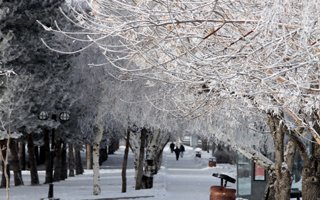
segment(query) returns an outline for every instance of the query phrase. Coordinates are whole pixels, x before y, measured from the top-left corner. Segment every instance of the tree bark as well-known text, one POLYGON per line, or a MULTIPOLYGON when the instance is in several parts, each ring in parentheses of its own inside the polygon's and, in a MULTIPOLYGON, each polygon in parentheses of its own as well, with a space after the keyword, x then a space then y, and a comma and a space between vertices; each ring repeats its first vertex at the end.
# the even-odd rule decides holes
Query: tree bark
POLYGON ((37 165, 35 156, 34 152, 34 148, 33 137, 32 132, 31 134, 27 134, 28 142, 28 146, 29 162, 31 178, 31 185, 38 185, 39 183, 39 179, 37 169, 37 165))
POLYGON ((64 142, 62 142, 62 146, 61 159, 61 180, 63 180, 67 179, 68 175, 68 171, 67 158, 67 150, 66 143, 64 142))
POLYGON ((100 173, 99 158, 100 148, 100 144, 103 134, 103 129, 100 124, 96 124, 96 125, 94 128, 95 137, 93 145, 93 195, 98 195, 101 193, 100 178, 100 173))
POLYGON ((80 147, 76 146, 75 151, 75 157, 76 175, 83 174, 84 170, 82 164, 81 154, 80 147))
POLYGON ((7 188, 7 190, 10 186, 10 167, 8 162, 7 161, 7 140, 1 140, 0 143, 0 156, 2 172, 2 176, 0 188, 7 188))
POLYGON ((69 159, 69 175, 70 177, 74 177, 75 175, 75 161, 74 152, 74 148, 73 144, 69 143, 69 157, 68 155, 69 159))
POLYGON ((140 132, 140 142, 139 155, 137 165, 136 182, 135 189, 138 190, 142 189, 142 184, 143 170, 145 149, 145 145, 147 133, 147 131, 144 127, 140 132))
POLYGON ((319 174, 320 168, 319 170, 319 165, 315 159, 311 159, 309 162, 305 162, 303 166, 302 177, 302 197, 303 199, 312 200, 317 200, 320 194, 319 187, 320 189, 320 185, 319 181, 320 179, 319 174), (317 173, 318 171, 318 175, 317 173))
POLYGON ((10 144, 11 158, 12 158, 11 161, 12 168, 14 175, 14 184, 15 186, 24 185, 22 177, 22 173, 21 172, 19 160, 18 153, 18 145, 16 139, 10 139, 10 144))
POLYGON ((148 135, 146 151, 146 159, 144 171, 143 185, 142 183, 143 188, 148 189, 152 188, 153 186, 153 177, 157 172, 160 168, 161 164, 161 157, 163 150, 165 146, 168 142, 170 138, 170 136, 168 133, 164 133, 162 132, 158 129, 148 135))
POLYGON ((92 159, 92 146, 90 144, 86 144, 86 167, 87 169, 91 169, 93 168, 92 159))
POLYGON ((274 185, 276 180, 275 171, 270 169, 268 172, 267 184, 266 187, 263 200, 276 200, 275 197, 275 187, 274 185))
POLYGON ((23 141, 19 143, 19 158, 21 169, 22 170, 26 170, 26 158, 25 154, 26 156, 25 147, 25 142, 23 141))
POLYGON ((41 161, 37 164, 45 164, 46 156, 46 149, 44 148, 47 148, 43 145, 41 146, 40 146, 39 161, 41 161))
POLYGON ((53 175, 52 160, 52 156, 50 148, 50 134, 49 130, 44 129, 44 149, 46 157, 45 160, 45 168, 46 172, 45 177, 45 184, 54 182, 53 181, 53 175))
POLYGON ((209 151, 208 140, 207 138, 201 138, 202 148, 203 151, 209 151))
POLYGON ((55 154, 54 159, 54 181, 60 181, 61 179, 61 168, 62 170, 61 163, 61 139, 59 138, 58 137, 55 141, 54 152, 54 156, 55 154))
MULTIPOLYGON (((320 189, 319 191, 320 185, 320 145, 316 143, 310 145, 312 145, 311 155, 313 155, 308 160, 304 160, 303 168, 302 173, 302 197, 303 199, 312 200, 317 200, 320 196, 320 189)), ((314 128, 319 134, 320 132, 320 127, 318 123, 316 122, 314 126, 314 128)))
POLYGON ((126 174, 128 158, 129 148, 130 132, 128 128, 126 136, 126 144, 125 148, 123 161, 122 166, 122 193, 125 193, 126 191, 127 185, 127 181, 126 174))
POLYGON ((275 151, 275 172, 276 180, 274 183, 275 199, 278 200, 288 200, 290 199, 291 177, 291 169, 288 169, 288 167, 283 167, 285 166, 284 155, 284 141, 285 129, 286 129, 282 123, 281 122, 280 117, 277 116, 269 113, 268 118, 268 123, 270 128, 274 143, 275 151))

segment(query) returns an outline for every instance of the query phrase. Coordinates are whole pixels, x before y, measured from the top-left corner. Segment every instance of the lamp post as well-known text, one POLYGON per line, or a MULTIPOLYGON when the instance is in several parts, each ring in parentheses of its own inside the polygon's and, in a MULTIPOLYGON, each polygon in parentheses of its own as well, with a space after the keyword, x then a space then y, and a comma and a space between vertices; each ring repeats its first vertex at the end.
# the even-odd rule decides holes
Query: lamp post
MULTIPOLYGON (((50 172, 48 182, 49 184, 48 199, 53 200, 60 200, 58 199, 53 197, 54 190, 53 189, 53 167, 54 159, 55 135, 55 130, 53 127, 51 137, 51 144, 49 156, 48 160, 48 164, 50 168, 50 172)), ((70 118, 70 114, 67 112, 61 112, 59 115, 59 120, 62 122, 68 121, 70 118)), ((41 111, 38 116, 39 119, 41 120, 45 120, 49 119, 49 113, 46 111, 41 111)), ((52 114, 51 119, 54 119, 52 120, 57 121, 57 116, 56 114, 52 114)))

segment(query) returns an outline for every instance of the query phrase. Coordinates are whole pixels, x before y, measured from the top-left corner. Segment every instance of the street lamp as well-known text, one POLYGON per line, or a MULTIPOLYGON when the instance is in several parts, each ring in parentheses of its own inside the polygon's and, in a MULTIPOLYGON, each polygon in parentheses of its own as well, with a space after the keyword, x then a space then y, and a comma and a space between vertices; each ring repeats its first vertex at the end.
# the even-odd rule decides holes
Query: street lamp
POLYGON ((70 114, 67 112, 61 112, 59 116, 59 119, 62 121, 68 121, 70 118, 70 114))
POLYGON ((49 117, 49 115, 47 111, 41 111, 38 116, 39 119, 42 120, 47 120, 49 117))
MULTIPOLYGON (((55 200, 53 193, 53 167, 54 159, 53 161, 54 153, 54 148, 55 134, 54 129, 52 129, 51 142, 50 154, 50 158, 48 158, 49 163, 47 164, 50 166, 50 170, 49 181, 48 179, 49 185, 48 198, 51 200, 55 200)), ((62 112, 59 114, 59 118, 61 122, 64 122, 69 120, 70 118, 70 114, 67 112, 62 112)), ((45 120, 49 119, 49 113, 46 111, 41 111, 38 116, 39 119, 41 120, 45 120)), ((57 121, 57 116, 56 114, 52 114, 51 119, 54 119, 52 120, 57 121)))

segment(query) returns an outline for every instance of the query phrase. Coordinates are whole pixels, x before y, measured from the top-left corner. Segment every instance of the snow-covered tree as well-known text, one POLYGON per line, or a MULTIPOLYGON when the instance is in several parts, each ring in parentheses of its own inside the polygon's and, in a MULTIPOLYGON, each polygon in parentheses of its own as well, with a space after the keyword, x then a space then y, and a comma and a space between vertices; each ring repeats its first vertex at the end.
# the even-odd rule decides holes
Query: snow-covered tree
MULTIPOLYGON (((99 46, 115 69, 124 76, 133 75, 144 80, 148 78, 149 83, 159 85, 167 84, 162 90, 158 90, 158 98, 161 91, 166 98, 147 99, 152 106, 161 110, 170 110, 172 115, 179 116, 197 117, 215 112, 215 108, 227 99, 233 99, 247 103, 247 106, 256 109, 268 118, 267 122, 277 151, 275 169, 278 180, 275 184, 275 194, 281 199, 287 199, 290 191, 290 179, 282 177, 282 173, 290 174, 290 167, 281 171, 284 163, 288 164, 290 159, 285 160, 286 154, 292 147, 291 143, 301 144, 300 138, 308 139, 310 135, 316 141, 315 146, 319 146, 320 140, 319 133, 313 125, 320 122, 315 116, 319 108, 319 79, 318 52, 319 46, 317 38, 319 30, 318 22, 319 17, 317 1, 276 1, 272 2, 252 1, 207 1, 203 2, 189 1, 156 2, 152 1, 102 1, 95 0, 88 4, 90 12, 82 12, 75 9, 76 23, 89 32, 87 41, 88 46, 93 44, 99 46), (102 42, 105 38, 118 40, 117 45, 102 42), (290 142, 286 143, 284 135, 290 137, 290 142), (281 148, 285 143, 288 149, 281 148)), ((312 192, 303 189, 304 198, 313 199, 319 196, 315 187, 308 187, 312 192), (316 194, 311 197, 307 194, 316 194)), ((305 148, 299 148, 301 153, 305 154, 305 148)), ((304 156, 308 162, 310 157, 304 156)))

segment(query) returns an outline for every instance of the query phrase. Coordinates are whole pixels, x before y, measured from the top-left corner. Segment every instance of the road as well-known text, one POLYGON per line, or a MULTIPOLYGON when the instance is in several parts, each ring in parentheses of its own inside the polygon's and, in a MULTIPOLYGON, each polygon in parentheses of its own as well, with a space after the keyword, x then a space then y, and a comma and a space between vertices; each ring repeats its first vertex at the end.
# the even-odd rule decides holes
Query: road
MULTIPOLYGON (((235 171, 235 166, 226 164, 220 165, 218 163, 217 167, 207 167, 209 154, 204 155, 200 158, 196 157, 192 148, 187 148, 183 158, 181 158, 177 161, 174 154, 172 154, 166 149, 164 152, 164 168, 166 175, 166 183, 167 199, 187 199, 193 199, 204 200, 209 199, 210 191, 210 186, 220 184, 220 179, 216 178, 211 175, 214 173, 226 173, 234 177, 235 171)), ((233 184, 231 184, 233 188, 237 187, 233 184)))

